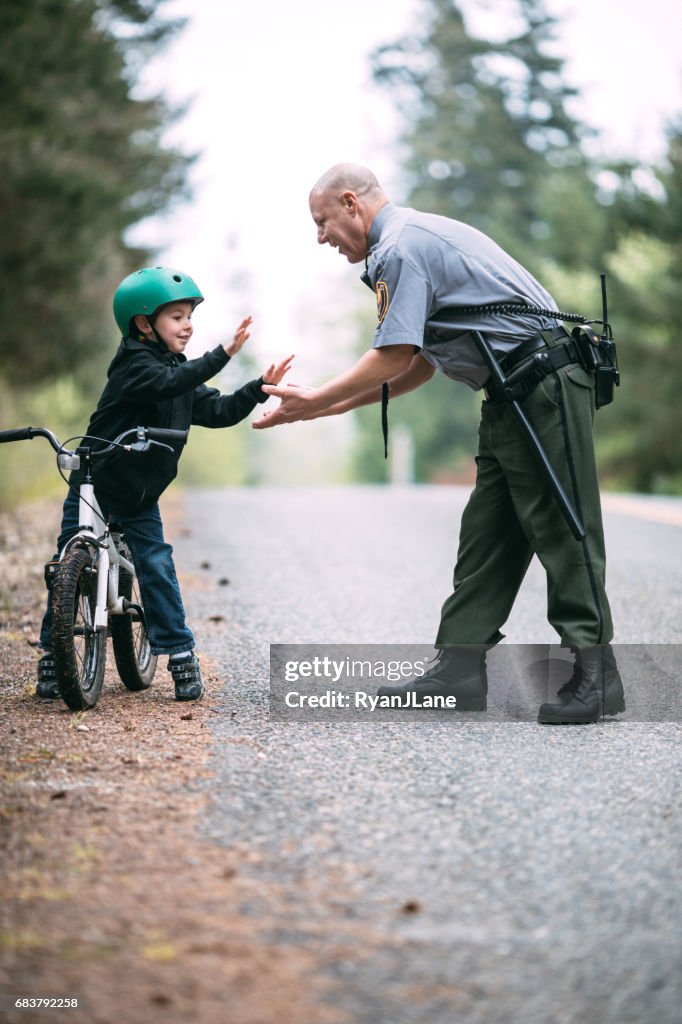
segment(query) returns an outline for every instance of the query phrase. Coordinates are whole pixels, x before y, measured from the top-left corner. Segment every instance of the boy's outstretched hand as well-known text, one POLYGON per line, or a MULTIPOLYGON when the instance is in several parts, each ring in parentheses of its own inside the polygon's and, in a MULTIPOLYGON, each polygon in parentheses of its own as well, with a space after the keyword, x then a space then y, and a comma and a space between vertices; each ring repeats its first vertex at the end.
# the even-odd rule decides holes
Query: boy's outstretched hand
POLYGON ((278 385, 290 368, 295 355, 291 354, 278 364, 271 364, 263 374, 263 383, 269 385, 278 385))
POLYGON ((234 337, 231 343, 227 343, 223 346, 227 355, 232 357, 238 353, 250 336, 248 328, 252 322, 252 317, 249 316, 243 320, 235 332, 234 337))

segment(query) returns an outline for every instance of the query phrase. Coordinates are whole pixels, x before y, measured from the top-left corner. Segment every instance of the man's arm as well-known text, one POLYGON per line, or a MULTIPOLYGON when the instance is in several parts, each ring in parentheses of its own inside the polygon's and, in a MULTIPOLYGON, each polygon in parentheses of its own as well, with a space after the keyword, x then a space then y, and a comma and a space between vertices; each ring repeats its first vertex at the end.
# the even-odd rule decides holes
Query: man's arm
POLYGON ((263 429, 281 424, 318 417, 326 410, 346 401, 365 396, 370 390, 404 373, 412 361, 413 347, 408 345, 391 345, 367 351, 354 366, 319 388, 298 388, 294 386, 263 386, 263 391, 281 399, 280 406, 253 424, 255 429, 263 429))
MULTIPOLYGON (((431 379, 436 369, 419 354, 414 355, 406 370, 392 378, 387 382, 389 386, 389 397, 393 399, 415 390, 427 381, 431 379)), ((378 386, 354 397, 338 403, 310 418, 338 415, 345 413, 359 407, 380 402, 382 397, 382 387, 378 386)))

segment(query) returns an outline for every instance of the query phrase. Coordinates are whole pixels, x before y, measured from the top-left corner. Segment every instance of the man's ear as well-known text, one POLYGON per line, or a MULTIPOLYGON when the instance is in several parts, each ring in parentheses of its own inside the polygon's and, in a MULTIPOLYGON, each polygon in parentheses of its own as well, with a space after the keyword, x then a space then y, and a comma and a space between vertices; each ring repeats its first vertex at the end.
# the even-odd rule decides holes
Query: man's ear
POLYGON ((344 191, 340 197, 340 201, 345 211, 350 214, 357 212, 358 204, 358 200, 356 194, 351 191, 344 191))
POLYGON ((148 337, 153 336, 153 330, 148 318, 144 315, 136 315, 134 318, 135 325, 141 333, 148 337))

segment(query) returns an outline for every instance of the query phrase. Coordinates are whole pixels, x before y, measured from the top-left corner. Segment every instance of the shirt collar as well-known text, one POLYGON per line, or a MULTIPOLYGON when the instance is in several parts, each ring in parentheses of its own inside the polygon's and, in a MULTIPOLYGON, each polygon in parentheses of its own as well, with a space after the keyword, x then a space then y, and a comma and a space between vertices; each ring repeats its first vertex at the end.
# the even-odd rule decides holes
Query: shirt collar
POLYGON ((368 238, 368 251, 371 251, 378 243, 380 239, 382 231, 388 219, 396 207, 394 203, 388 202, 377 213, 370 227, 368 238))

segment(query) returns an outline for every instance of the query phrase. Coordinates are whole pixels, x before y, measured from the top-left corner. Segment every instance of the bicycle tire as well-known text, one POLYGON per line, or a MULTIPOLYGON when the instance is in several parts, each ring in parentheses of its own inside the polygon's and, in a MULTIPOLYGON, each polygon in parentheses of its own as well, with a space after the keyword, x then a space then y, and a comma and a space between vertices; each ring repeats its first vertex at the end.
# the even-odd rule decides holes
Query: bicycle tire
MULTIPOLYGON (((149 688, 153 679, 157 665, 157 656, 152 653, 144 622, 129 615, 111 615, 110 622, 112 643, 117 670, 123 684, 129 691, 140 691, 149 688)), ((121 566, 119 573, 119 595, 142 607, 142 603, 136 578, 121 566)), ((132 556, 124 543, 119 543, 121 553, 130 560, 132 556)))
POLYGON ((72 546, 60 563, 52 589, 53 602, 52 623, 55 665, 58 687, 62 698, 71 710, 86 710, 95 706, 102 688, 106 659, 106 631, 94 627, 97 585, 97 568, 92 552, 86 547, 72 546))

